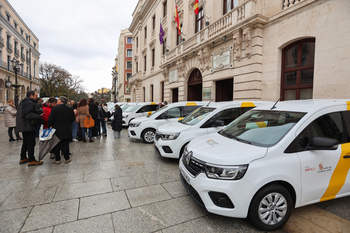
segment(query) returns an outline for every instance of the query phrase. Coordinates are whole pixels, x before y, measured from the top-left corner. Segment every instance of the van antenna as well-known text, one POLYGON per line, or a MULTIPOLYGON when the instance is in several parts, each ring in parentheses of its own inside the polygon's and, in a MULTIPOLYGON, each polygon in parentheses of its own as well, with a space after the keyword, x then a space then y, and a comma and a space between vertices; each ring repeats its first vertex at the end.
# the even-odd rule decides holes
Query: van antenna
POLYGON ((272 110, 277 107, 275 107, 276 105, 280 100, 283 96, 283 94, 275 103, 271 108, 270 110, 272 110))
POLYGON ((206 107, 208 107, 210 103, 211 103, 213 99, 211 99, 209 103, 208 103, 206 107))

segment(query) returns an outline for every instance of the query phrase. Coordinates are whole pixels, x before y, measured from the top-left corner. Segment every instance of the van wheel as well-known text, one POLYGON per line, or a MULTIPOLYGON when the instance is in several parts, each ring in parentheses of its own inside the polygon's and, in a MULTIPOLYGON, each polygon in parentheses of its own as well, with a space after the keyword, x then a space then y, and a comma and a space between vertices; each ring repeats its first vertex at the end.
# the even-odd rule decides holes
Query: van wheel
POLYGON ((142 139, 144 143, 148 143, 149 144, 154 142, 155 134, 155 130, 153 129, 146 129, 142 134, 142 139))
POLYGON ((282 227, 288 220, 291 214, 291 211, 293 207, 292 197, 291 196, 287 189, 279 185, 270 185, 260 190, 255 196, 252 201, 249 209, 249 213, 248 217, 254 226, 261 230, 266 231, 273 231, 278 229, 282 227))

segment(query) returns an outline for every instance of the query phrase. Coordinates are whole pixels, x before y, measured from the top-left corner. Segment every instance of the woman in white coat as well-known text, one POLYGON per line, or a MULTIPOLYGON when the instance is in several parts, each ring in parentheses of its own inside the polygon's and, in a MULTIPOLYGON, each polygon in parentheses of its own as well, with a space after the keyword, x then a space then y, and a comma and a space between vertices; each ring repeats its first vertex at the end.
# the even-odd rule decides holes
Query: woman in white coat
POLYGON ((17 136, 17 141, 22 139, 19 134, 15 129, 16 127, 16 117, 17 111, 13 100, 8 100, 7 104, 4 105, 5 111, 4 109, 5 121, 5 127, 9 127, 8 128, 9 141, 16 141, 13 137, 12 131, 15 130, 16 138, 17 136))

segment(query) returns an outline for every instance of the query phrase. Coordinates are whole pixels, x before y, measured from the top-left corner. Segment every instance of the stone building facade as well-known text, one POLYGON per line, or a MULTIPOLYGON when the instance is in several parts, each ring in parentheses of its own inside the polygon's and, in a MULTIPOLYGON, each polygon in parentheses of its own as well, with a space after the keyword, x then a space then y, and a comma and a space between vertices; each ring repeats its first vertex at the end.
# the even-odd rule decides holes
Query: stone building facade
POLYGON ((119 38, 118 51, 118 61, 117 61, 119 69, 117 85, 118 93, 118 101, 121 102, 130 102, 131 100, 129 80, 132 74, 132 68, 133 64, 132 57, 132 36, 128 29, 123 29, 125 30, 122 30, 119 38))
POLYGON ((349 98, 350 82, 350 1, 344 0, 200 0, 198 16, 194 12, 194 0, 140 0, 133 13, 133 20, 129 28, 133 38, 133 74, 130 80, 132 101, 166 101, 171 102, 197 100, 207 100, 220 101, 245 99, 277 101, 282 95, 282 100, 319 98, 349 98), (174 17, 175 1, 178 8, 182 34, 178 35, 174 17), (165 32, 165 45, 159 43, 160 22, 165 32))
POLYGON ((39 60, 40 56, 39 49, 39 40, 17 13, 7 0, 0 0, 0 69, 0 105, 3 105, 8 98, 14 100, 15 96, 15 91, 13 87, 6 87, 4 82, 9 81, 13 84, 15 84, 15 74, 11 62, 14 58, 20 62, 20 70, 17 76, 17 83, 21 85, 19 88, 19 99, 24 98, 27 91, 31 90, 40 91, 39 70, 39 60))

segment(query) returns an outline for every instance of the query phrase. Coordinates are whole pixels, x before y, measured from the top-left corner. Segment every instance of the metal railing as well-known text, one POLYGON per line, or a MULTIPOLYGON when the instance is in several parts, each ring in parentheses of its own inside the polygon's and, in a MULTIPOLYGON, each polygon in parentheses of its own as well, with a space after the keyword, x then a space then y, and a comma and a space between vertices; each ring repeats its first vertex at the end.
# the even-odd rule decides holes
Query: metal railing
POLYGON ((18 57, 19 55, 19 50, 17 49, 15 49, 15 53, 18 57))
POLYGON ((7 43, 7 49, 11 51, 12 52, 13 51, 12 46, 12 44, 8 42, 7 43))
POLYGON ((4 37, 3 39, 0 35, 0 43, 3 48, 4 45, 4 37))

